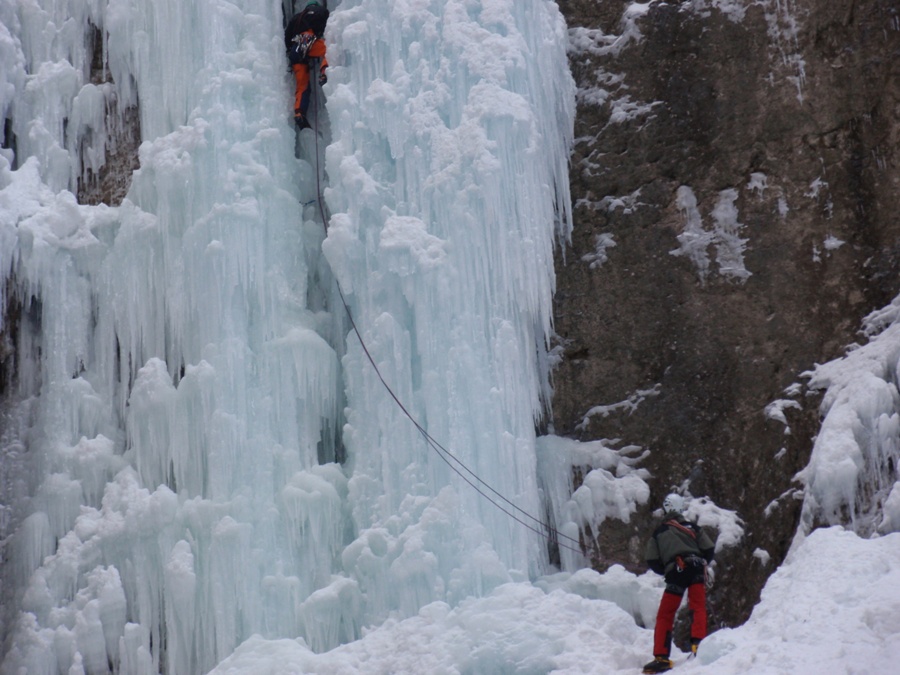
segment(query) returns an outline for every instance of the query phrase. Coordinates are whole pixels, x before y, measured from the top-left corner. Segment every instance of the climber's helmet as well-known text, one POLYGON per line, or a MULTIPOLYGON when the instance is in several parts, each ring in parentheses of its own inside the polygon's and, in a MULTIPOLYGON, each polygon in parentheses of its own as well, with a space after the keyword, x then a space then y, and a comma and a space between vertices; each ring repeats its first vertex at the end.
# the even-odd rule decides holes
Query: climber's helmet
POLYGON ((672 493, 665 497, 663 504, 663 508, 666 513, 672 513, 683 514, 685 507, 685 500, 680 494, 672 493))

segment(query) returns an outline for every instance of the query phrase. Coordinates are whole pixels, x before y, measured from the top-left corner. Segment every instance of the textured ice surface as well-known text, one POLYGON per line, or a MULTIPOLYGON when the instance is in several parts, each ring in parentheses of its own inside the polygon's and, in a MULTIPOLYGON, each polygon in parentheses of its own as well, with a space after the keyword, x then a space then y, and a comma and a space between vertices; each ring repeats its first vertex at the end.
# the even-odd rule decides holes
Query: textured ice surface
POLYGON ((810 387, 825 392, 820 409, 823 418, 809 463, 796 478, 805 486, 803 516, 800 535, 805 536, 815 525, 847 523, 863 535, 900 531, 900 511, 897 498, 900 493, 900 399, 897 387, 900 352, 900 325, 897 321, 900 299, 895 299, 891 305, 868 316, 865 321, 865 331, 871 337, 867 343, 849 351, 844 357, 822 365, 808 373, 810 387))
POLYGON ((316 652, 359 638, 363 627, 410 615, 434 601, 455 604, 548 569, 540 521, 523 528, 456 476, 390 398, 344 317, 331 272, 339 279, 371 356, 400 401, 444 446, 521 511, 542 519, 534 429, 549 396, 547 361, 555 243, 567 239, 571 226, 567 173, 575 90, 567 69, 565 25, 554 3, 546 1, 335 2, 327 36, 332 64, 327 94, 333 142, 327 150, 329 233, 316 221, 314 167, 294 157, 280 2, 262 1, 21 0, 0 6, 0 108, 17 143, 0 155, 0 265, 3 285, 22 305, 14 427, 2 440, 17 488, 4 490, 8 565, 3 578, 4 632, 13 636, 2 672, 196 672, 207 672, 250 636, 301 638, 316 652), (80 178, 102 166, 129 104, 140 109, 140 168, 121 207, 83 206, 73 196, 80 178), (104 79, 97 83, 93 45, 98 45, 104 79))
MULTIPOLYGON (((568 236, 567 158, 574 94, 566 68, 564 25, 553 3, 540 0, 345 0, 331 3, 329 107, 335 142, 327 150, 329 233, 316 221, 314 167, 294 159, 279 2, 254 1, 12 0, 0 4, 0 112, 17 144, 0 150, 0 290, 18 301, 17 389, 0 409, 2 584, 3 673, 244 673, 633 672, 648 658, 661 579, 614 568, 598 576, 563 538, 629 514, 648 497, 637 449, 533 435, 549 390, 545 371, 554 240, 568 236), (100 165, 123 120, 105 113, 139 103, 144 144, 128 198, 118 208, 80 206, 73 195, 78 177, 100 165), (371 355, 399 398, 431 434, 519 508, 519 523, 486 502, 431 449, 388 396, 341 312, 330 269, 337 273, 371 355), (549 575, 545 549, 525 514, 546 514, 559 531, 563 572, 549 575), (92 82, 88 47, 98 33, 110 80, 92 82), (590 469, 573 495, 573 467, 590 469)), ((884 670, 898 649, 897 548, 900 502, 897 479, 897 303, 868 317, 869 344, 815 371, 810 385, 825 390, 824 423, 810 466, 800 475, 806 486, 805 524, 850 520, 860 531, 885 534, 868 542, 836 527, 799 538, 747 626, 711 637, 684 672, 796 674, 805 662, 842 670, 884 670)), ((573 31, 580 48, 611 54, 639 36, 635 25, 648 3, 628 6, 621 36, 573 31)), ((738 515, 698 498, 689 508, 726 546, 744 535, 738 515)), ((719 8, 738 21, 741 0, 694 0, 691 9, 719 8)), ((735 236, 739 222, 726 193, 716 222, 735 236)), ((702 235, 700 215, 683 192, 684 219, 702 235)), ((794 3, 767 2, 786 26, 794 3)), ((766 564, 763 551, 747 564, 766 564)))
MULTIPOLYGON (((329 34, 344 65, 334 67, 327 90, 335 142, 327 149, 328 203, 333 215, 323 250, 347 297, 367 349, 398 398, 456 458, 522 510, 539 517, 534 428, 549 392, 541 361, 550 330, 553 241, 568 236, 567 148, 571 142, 573 87, 565 66, 565 25, 552 2, 357 2, 331 15, 329 34)), ((343 435, 352 475, 349 481, 354 526, 362 535, 344 554, 344 564, 360 582, 368 617, 382 619, 397 608, 406 616, 427 602, 483 593, 513 574, 520 578, 540 572, 546 563, 542 540, 458 481, 449 467, 423 440, 379 382, 355 336, 350 336, 344 363, 349 408, 343 435), (481 573, 471 560, 473 550, 489 561, 490 573, 481 573)))

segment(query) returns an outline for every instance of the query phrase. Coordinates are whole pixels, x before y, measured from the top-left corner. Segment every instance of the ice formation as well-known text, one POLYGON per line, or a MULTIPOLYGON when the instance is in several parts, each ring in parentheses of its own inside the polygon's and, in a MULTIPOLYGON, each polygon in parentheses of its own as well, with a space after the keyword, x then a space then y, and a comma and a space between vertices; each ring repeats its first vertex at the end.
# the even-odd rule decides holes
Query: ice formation
MULTIPOLYGON (((347 296, 370 355, 408 410, 467 467, 529 514, 540 514, 534 460, 534 424, 549 391, 538 360, 547 339, 553 286, 552 260, 554 238, 568 235, 567 150, 571 138, 574 92, 570 76, 557 77, 565 67, 565 26, 553 3, 529 2, 383 4, 370 0, 335 13, 329 23, 335 50, 349 65, 334 69, 328 101, 335 141, 327 150, 328 203, 334 215, 322 249, 347 296)), ((358 341, 352 335, 344 362, 349 410, 344 436, 352 477, 349 484, 356 527, 376 527, 381 553, 368 544, 345 551, 344 565, 359 570, 363 593, 373 598, 384 583, 383 566, 399 589, 402 610, 415 612, 423 601, 487 590, 513 570, 527 576, 541 568, 542 542, 527 529, 509 526, 509 517, 484 500, 446 488, 453 472, 431 450, 380 385, 358 341), (495 571, 478 579, 475 589, 458 571, 470 567, 467 557, 488 544, 495 571), (443 531, 463 531, 465 546, 443 531), (440 519, 434 520, 434 494, 440 502, 440 519)), ((395 607, 396 601, 387 597, 370 608, 378 617, 395 607)))
POLYGON ((567 239, 571 225, 567 172, 574 113, 574 86, 567 69, 565 24, 549 0, 333 1, 327 36, 332 62, 326 93, 332 141, 317 163, 306 131, 296 160, 281 32, 287 4, 261 0, 50 0, 40 3, 18 0, 0 5, 0 112, 6 121, 0 168, 0 296, 13 298, 17 361, 17 390, 4 407, 4 516, 5 554, 2 629, 11 644, 0 673, 207 672, 249 638, 301 638, 318 653, 360 637, 363 627, 410 615, 436 600, 454 605, 508 581, 533 578, 549 569, 543 519, 550 507, 540 502, 535 429, 549 396, 546 346, 549 338, 554 244, 567 239), (140 165, 120 206, 84 206, 73 195, 102 168, 136 105, 140 115, 140 165), (463 466, 535 521, 523 528, 456 475, 463 466), (316 171, 327 183, 328 233, 315 208, 316 171), (391 395, 454 456, 435 453, 391 395), (347 320, 334 280, 339 280, 359 335, 347 320))
POLYGON ((718 199, 711 213, 714 224, 711 230, 704 229, 696 197, 692 189, 687 186, 680 186, 677 192, 676 205, 685 219, 684 231, 677 236, 680 247, 669 252, 673 255, 687 257, 694 265, 701 282, 705 282, 709 275, 711 267, 709 249, 714 246, 716 252, 715 259, 721 276, 743 283, 751 274, 744 265, 744 252, 747 241, 739 236, 744 226, 738 221, 739 215, 735 202, 739 193, 734 189, 727 189, 720 191, 718 199))
MULTIPOLYGON (((647 660, 652 631, 637 627, 652 625, 662 588, 660 576, 650 575, 635 576, 616 566, 601 576, 589 569, 546 577, 536 584, 541 590, 525 584, 507 584, 484 598, 470 600, 453 609, 437 602, 412 619, 388 624, 360 640, 318 655, 296 641, 249 639, 211 675, 272 675, 310 673, 353 675, 360 672, 427 673, 465 672, 478 673, 526 672, 577 675, 587 672, 636 673, 647 660)), ((769 581, 750 620, 740 628, 716 630, 701 645, 697 658, 689 659, 675 647, 676 670, 687 675, 742 675, 748 672, 787 675, 794 673, 889 671, 900 644, 897 616, 900 595, 890 592, 900 581, 900 533, 866 541, 838 527, 816 530, 769 581)), ((763 564, 755 557, 750 565, 763 564)))
POLYGON ((816 525, 848 524, 863 536, 900 531, 900 395, 897 388, 900 348, 900 297, 889 306, 869 315, 864 322, 864 333, 870 338, 865 345, 857 345, 842 358, 818 366, 807 374, 810 388, 824 392, 821 408, 822 424, 815 441, 810 462, 796 477, 805 487, 802 525, 797 537, 805 537, 816 525))
MULTIPOLYGON (((610 671, 642 663, 661 580, 614 567, 603 576, 581 568, 586 560, 565 538, 614 518, 626 519, 649 496, 638 449, 534 435, 550 390, 547 372, 554 240, 565 240, 571 226, 566 174, 575 96, 566 65, 566 26, 550 0, 348 0, 335 2, 327 36, 332 64, 327 94, 331 144, 318 148, 306 131, 296 160, 281 34, 284 3, 261 0, 14 0, 0 3, 0 115, 4 121, 0 172, 0 295, 11 310, 2 315, 0 356, 15 335, 16 388, 0 406, 0 539, 3 549, 0 631, 7 638, 0 673, 247 673, 392 671, 579 672, 586 662, 610 671), (95 178, 130 128, 127 110, 139 110, 140 167, 121 206, 78 204, 78 186, 95 178), (562 573, 551 576, 543 518, 554 526, 562 573), (316 209, 317 176, 326 181, 327 233, 316 209), (334 280, 339 281, 359 335, 347 319, 334 280), (442 444, 429 443, 396 402, 442 444)), ((897 464, 894 327, 840 363, 818 369, 811 384, 828 388, 826 425, 805 480, 808 524, 849 514, 863 529, 900 530, 900 493, 888 468, 897 464)), ((743 535, 737 515, 695 499, 693 515, 727 533, 723 545, 743 535)), ((614 51, 640 35, 630 31, 647 4, 630 6, 621 38, 581 34, 593 48, 614 51)), ((882 600, 867 624, 878 637, 891 636, 891 606, 882 600)), ((843 552, 848 546, 831 531, 808 539, 843 552)), ((686 187, 681 205, 689 225, 701 221, 686 187)), ((871 320, 883 330, 897 318, 890 308, 871 320)), ((720 666, 737 637, 706 659, 720 666)), ((718 220, 738 225, 727 208, 718 220)))

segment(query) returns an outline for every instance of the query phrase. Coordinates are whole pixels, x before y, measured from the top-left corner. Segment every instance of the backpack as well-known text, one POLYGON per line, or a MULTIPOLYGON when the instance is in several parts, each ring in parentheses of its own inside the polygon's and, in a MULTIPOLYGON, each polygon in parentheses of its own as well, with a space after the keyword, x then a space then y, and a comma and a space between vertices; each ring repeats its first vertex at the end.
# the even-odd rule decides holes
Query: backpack
POLYGON ((311 29, 317 38, 322 38, 326 27, 326 24, 330 14, 329 10, 319 4, 310 4, 290 21, 288 26, 288 30, 291 34, 291 39, 295 35, 304 32, 311 29))
POLYGON ((318 4, 311 4, 291 19, 285 31, 285 45, 289 61, 292 65, 307 62, 307 55, 310 48, 315 41, 322 38, 330 11, 318 4), (311 35, 306 31, 312 31, 311 35))

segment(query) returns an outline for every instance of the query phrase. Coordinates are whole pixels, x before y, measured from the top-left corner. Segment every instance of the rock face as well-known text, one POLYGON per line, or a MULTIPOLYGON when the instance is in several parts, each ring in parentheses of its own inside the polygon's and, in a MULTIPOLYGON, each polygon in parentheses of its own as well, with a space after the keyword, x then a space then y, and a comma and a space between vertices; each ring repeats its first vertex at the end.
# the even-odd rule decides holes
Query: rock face
MULTIPOLYGON (((78 203, 92 205, 105 204, 113 206, 120 205, 128 190, 133 172, 139 168, 139 147, 141 139, 140 119, 138 106, 131 106, 120 111, 116 95, 110 95, 107 102, 108 106, 106 120, 108 141, 105 148, 105 161, 99 172, 83 171, 86 177, 78 179, 77 192, 78 203)), ((92 54, 90 73, 92 83, 96 85, 113 84, 113 79, 104 62, 102 31, 98 28, 92 27, 89 47, 92 54)))
POLYGON ((618 439, 650 449, 651 503, 627 525, 612 525, 601 534, 600 547, 606 562, 639 563, 654 509, 668 490, 680 487, 739 513, 747 527, 742 544, 722 554, 717 585, 710 599, 712 625, 734 625, 746 619, 767 576, 783 558, 797 525, 798 506, 791 477, 807 462, 818 421, 818 399, 802 388, 804 370, 839 356, 857 337, 862 317, 891 301, 900 289, 900 8, 896 0, 694 0, 639 4, 626 0, 559 0, 570 27, 572 67, 580 92, 571 178, 576 221, 572 242, 557 261, 556 330, 565 355, 554 376, 554 432, 581 439, 618 439), (772 556, 768 564, 751 554, 758 548, 772 556))

